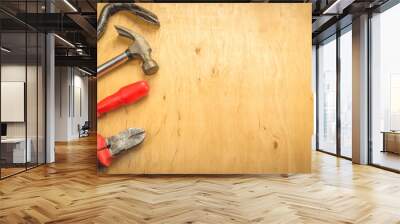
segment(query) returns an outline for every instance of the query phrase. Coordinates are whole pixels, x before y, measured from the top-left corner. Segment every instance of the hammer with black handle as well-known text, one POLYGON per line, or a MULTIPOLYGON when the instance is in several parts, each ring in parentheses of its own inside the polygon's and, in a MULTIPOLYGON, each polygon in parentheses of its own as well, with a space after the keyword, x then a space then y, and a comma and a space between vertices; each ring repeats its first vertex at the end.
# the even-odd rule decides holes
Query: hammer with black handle
POLYGON ((98 77, 103 75, 122 64, 132 59, 137 59, 142 60, 142 69, 146 75, 150 75, 154 74, 158 71, 159 67, 155 60, 151 59, 151 52, 152 50, 149 45, 147 41, 140 35, 128 29, 121 26, 115 26, 115 27, 119 35, 134 40, 134 43, 125 51, 119 55, 101 65, 97 69, 97 73, 98 77))

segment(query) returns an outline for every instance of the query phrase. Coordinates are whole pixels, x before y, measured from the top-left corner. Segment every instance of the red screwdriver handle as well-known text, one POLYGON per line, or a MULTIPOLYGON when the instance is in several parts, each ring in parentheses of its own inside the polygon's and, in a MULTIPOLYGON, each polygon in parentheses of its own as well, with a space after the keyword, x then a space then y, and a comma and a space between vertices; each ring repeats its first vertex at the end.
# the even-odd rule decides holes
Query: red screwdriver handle
POLYGON ((133 103, 137 101, 148 94, 149 90, 149 86, 147 82, 143 80, 123 87, 115 93, 111 95, 100 101, 97 105, 97 116, 99 117, 105 113, 125 105, 133 103))
POLYGON ((110 166, 110 165, 112 161, 112 155, 109 149, 106 141, 104 137, 100 135, 97 135, 97 156, 98 160, 102 165, 107 167, 110 166))

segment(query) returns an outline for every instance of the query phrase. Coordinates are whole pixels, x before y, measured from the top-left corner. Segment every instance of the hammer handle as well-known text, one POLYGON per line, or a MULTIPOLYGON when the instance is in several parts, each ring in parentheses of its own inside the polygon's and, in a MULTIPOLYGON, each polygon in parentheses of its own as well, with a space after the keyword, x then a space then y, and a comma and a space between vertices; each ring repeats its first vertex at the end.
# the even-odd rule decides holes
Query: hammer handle
POLYGON ((98 67, 97 68, 97 76, 99 77, 109 72, 115 68, 128 61, 130 58, 126 52, 123 52, 123 53, 111 59, 98 67))

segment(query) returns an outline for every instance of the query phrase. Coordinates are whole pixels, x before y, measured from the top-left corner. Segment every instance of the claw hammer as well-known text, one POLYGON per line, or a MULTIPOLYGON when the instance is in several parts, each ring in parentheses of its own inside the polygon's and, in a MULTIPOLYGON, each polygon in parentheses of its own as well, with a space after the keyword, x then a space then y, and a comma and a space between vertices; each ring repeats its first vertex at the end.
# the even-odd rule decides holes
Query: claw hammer
POLYGON ((147 41, 140 35, 130 30, 120 26, 115 25, 115 27, 119 35, 131 39, 135 41, 128 49, 119 55, 108 61, 97 68, 97 73, 98 77, 103 75, 117 67, 122 64, 132 59, 137 59, 142 60, 142 69, 146 75, 151 75, 157 72, 159 68, 155 60, 152 59, 151 54, 152 49, 150 47, 147 41))

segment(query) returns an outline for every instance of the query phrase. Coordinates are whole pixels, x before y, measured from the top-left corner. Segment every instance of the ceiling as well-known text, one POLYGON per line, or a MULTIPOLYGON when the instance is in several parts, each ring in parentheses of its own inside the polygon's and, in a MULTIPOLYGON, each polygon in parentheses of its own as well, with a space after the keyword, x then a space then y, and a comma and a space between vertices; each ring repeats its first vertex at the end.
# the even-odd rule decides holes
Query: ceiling
MULTIPOLYGON (((2 60, 25 63, 26 60, 34 60, 44 47, 44 43, 41 43, 43 33, 48 32, 57 34, 59 38, 55 38, 55 43, 56 65, 62 65, 77 66, 82 68, 95 74, 96 68, 96 27, 97 23, 96 16, 96 0, 47 0, 47 5, 45 0, 0 0, 0 24, 2 45, 11 51, 2 60), (75 64, 70 64, 72 60, 75 64), (66 43, 64 40, 72 44, 66 43)), ((3 51, 1 55, 6 55, 3 51)))
MULTIPOLYGON (((317 42, 327 37, 336 31, 336 26, 341 19, 342 21, 337 28, 343 28, 343 26, 351 25, 352 17, 368 10, 371 10, 380 6, 390 0, 224 0, 193 0, 189 2, 251 2, 284 3, 312 3, 312 11, 313 15, 312 19, 313 27, 312 31, 313 35, 313 43, 317 42)), ((188 2, 188 0, 139 0, 138 2, 176 2, 188 2)), ((132 0, 100 0, 97 2, 132 2, 132 0)))
POLYGON ((340 30, 351 24, 353 17, 356 17, 363 13, 374 10, 389 0, 312 0, 313 6, 312 32, 313 36, 313 44, 317 44, 331 36, 340 30))
MULTIPOLYGON (((57 65, 71 65, 78 66, 96 73, 96 28, 97 24, 96 11, 96 2, 132 2, 132 0, 118 0, 114 1, 110 0, 106 1, 102 0, 47 0, 47 6, 45 0, 0 0, 0 24, 2 32, 2 45, 14 50, 7 56, 10 58, 24 58, 34 53, 43 47, 43 43, 37 43, 36 37, 36 33, 51 32, 58 34, 62 39, 56 38, 55 42, 56 46, 56 61, 57 65), (66 40, 74 45, 74 47, 62 40, 66 40), (27 32, 26 37, 20 34, 27 32), (48 13, 51 9, 52 13, 48 13)), ((366 11, 378 7, 389 0, 249 0, 239 0, 233 2, 303 3, 312 3, 312 24, 313 44, 317 43, 333 34, 339 29, 351 24, 352 17, 366 11)), ((139 2, 184 2, 188 0, 177 0, 173 1, 163 0, 143 0, 139 2)), ((221 0, 196 0, 194 2, 221 2, 221 0)))

